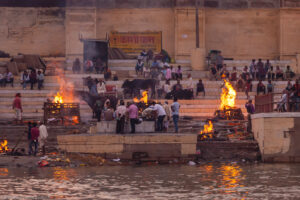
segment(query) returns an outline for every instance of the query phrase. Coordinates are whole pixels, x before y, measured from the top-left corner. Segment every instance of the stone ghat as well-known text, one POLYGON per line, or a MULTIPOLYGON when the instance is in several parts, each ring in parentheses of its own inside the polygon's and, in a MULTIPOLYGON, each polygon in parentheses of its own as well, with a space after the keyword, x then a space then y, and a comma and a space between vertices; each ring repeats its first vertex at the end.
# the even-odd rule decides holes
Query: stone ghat
POLYGON ((122 135, 100 134, 91 134, 69 135, 61 135, 57 136, 58 145, 60 149, 68 153, 92 153, 105 155, 105 157, 117 158, 128 160, 147 160, 176 159, 187 158, 196 154, 197 134, 164 134, 151 133, 147 134, 130 134, 122 135))

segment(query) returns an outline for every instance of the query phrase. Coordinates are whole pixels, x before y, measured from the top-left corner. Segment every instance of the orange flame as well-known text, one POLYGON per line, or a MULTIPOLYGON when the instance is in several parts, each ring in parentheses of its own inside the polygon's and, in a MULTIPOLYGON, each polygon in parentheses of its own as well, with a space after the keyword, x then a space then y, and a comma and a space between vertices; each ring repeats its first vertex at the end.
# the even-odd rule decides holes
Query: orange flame
POLYGON ((144 102, 146 105, 148 102, 148 92, 147 91, 143 91, 142 96, 143 97, 139 99, 135 97, 133 100, 135 103, 144 102))
POLYGON ((7 140, 4 140, 4 141, 0 143, 0 152, 4 152, 8 151, 8 147, 7 144, 8 144, 7 140))
POLYGON ((73 103, 74 101, 74 87, 73 83, 69 82, 68 81, 65 76, 61 69, 56 69, 56 70, 59 75, 57 77, 57 81, 59 84, 59 91, 54 98, 53 103, 73 103))
POLYGON ((235 106, 236 92, 233 87, 231 83, 225 79, 224 78, 225 87, 227 88, 223 88, 222 91, 221 98, 220 96, 221 101, 220 108, 221 110, 229 108, 233 108, 235 106))
POLYGON ((72 121, 76 124, 80 123, 79 122, 78 116, 72 116, 72 121))
POLYGON ((63 98, 58 91, 53 101, 55 103, 64 103, 63 98))
POLYGON ((207 122, 209 123, 204 125, 204 129, 200 132, 200 135, 202 135, 203 139, 210 138, 212 138, 212 134, 214 129, 213 130, 213 125, 211 121, 209 121, 207 122))

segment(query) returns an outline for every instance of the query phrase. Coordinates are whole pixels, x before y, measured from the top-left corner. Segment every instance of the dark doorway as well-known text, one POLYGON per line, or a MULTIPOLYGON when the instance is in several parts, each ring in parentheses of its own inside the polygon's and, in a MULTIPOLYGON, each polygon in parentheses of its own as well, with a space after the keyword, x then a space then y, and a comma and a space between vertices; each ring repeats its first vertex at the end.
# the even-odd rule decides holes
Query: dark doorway
POLYGON ((105 62, 105 66, 107 66, 108 58, 108 42, 106 41, 87 40, 86 40, 84 40, 84 61, 88 60, 87 59, 91 60, 95 62, 99 57, 104 64, 105 62))

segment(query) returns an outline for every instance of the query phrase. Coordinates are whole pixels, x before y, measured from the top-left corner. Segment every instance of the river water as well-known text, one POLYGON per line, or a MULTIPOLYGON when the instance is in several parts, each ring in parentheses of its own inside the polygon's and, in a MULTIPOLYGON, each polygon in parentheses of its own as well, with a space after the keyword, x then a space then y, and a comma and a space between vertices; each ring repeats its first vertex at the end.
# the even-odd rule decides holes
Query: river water
POLYGON ((173 165, 139 166, 135 167, 131 166, 95 167, 61 168, 63 167, 47 168, 0 168, 0 199, 123 199, 174 199, 178 200, 185 199, 300 199, 300 164, 251 164, 251 165, 232 163, 220 163, 218 164, 206 164, 195 166, 173 165))

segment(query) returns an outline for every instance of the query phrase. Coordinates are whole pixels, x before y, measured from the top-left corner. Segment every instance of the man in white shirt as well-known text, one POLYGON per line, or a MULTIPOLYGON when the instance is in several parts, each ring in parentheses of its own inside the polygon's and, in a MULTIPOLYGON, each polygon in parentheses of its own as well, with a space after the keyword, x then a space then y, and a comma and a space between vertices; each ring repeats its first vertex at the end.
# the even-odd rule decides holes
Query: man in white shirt
POLYGON ((153 108, 153 110, 157 111, 157 131, 162 131, 163 129, 163 121, 166 115, 166 113, 164 109, 160 103, 155 104, 155 102, 153 102, 152 105, 154 105, 153 108))
POLYGON ((45 147, 45 143, 48 137, 48 134, 46 126, 41 122, 39 128, 39 137, 38 139, 39 145, 42 149, 42 152, 44 156, 46 152, 45 147))
POLYGON ((123 134, 124 132, 125 116, 127 108, 126 107, 123 100, 120 100, 120 106, 118 106, 115 112, 116 117, 117 121, 116 127, 116 131, 117 135, 119 133, 123 134))

